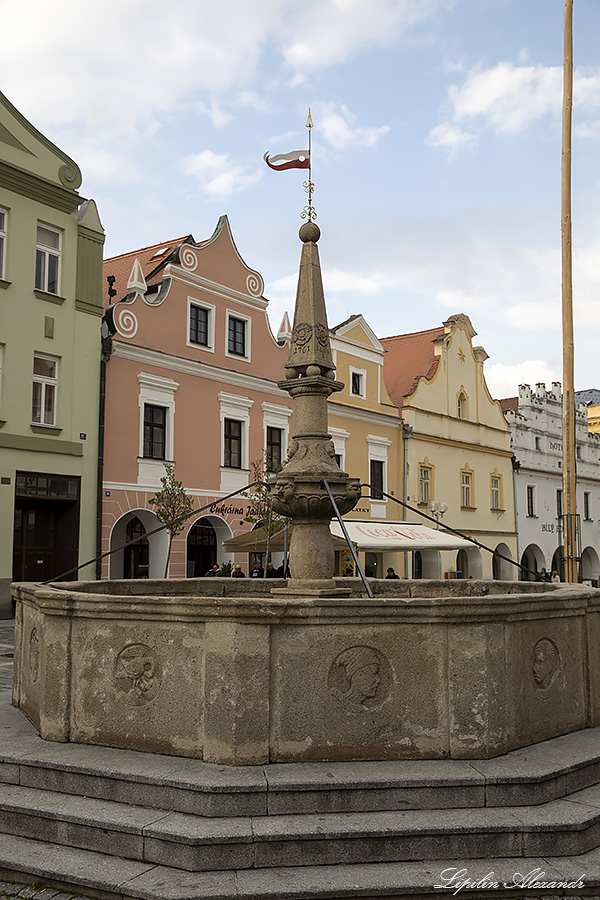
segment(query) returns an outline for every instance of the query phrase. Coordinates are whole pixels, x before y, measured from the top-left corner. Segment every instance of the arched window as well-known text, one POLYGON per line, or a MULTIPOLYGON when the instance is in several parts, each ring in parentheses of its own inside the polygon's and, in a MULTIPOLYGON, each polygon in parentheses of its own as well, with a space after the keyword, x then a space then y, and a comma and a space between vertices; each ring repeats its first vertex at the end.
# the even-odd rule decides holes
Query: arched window
POLYGON ((467 396, 464 391, 461 391, 458 396, 457 401, 457 412, 458 418, 463 419, 468 419, 468 400, 467 396))

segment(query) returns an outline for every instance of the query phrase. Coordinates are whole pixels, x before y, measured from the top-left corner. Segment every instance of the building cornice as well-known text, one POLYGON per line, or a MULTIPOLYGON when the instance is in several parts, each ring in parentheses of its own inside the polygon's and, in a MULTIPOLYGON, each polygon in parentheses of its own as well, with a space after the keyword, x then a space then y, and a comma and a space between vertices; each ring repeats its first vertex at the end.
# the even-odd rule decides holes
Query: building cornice
POLYGON ((489 453, 508 458, 512 458, 513 454, 513 450, 505 450, 487 445, 471 443, 464 441, 460 441, 442 437, 413 431, 410 440, 416 440, 424 442, 429 442, 471 451, 489 453))
POLYGON ((402 427, 402 421, 396 415, 365 410, 359 408, 342 405, 329 400, 328 407, 329 415, 337 415, 343 418, 352 419, 399 429, 402 427))
POLYGON ((188 271, 173 264, 169 264, 165 270, 165 275, 188 287, 200 287, 203 291, 228 300, 234 300, 249 308, 266 310, 269 302, 261 297, 242 293, 188 271))
POLYGON ((252 390, 273 395, 281 399, 288 399, 288 395, 277 387, 276 383, 264 378, 236 372, 155 350, 115 340, 113 346, 113 356, 125 359, 146 365, 150 365, 176 372, 230 385, 238 389, 252 390))
POLYGON ((52 183, 17 167, 6 163, 0 160, 0 186, 6 189, 44 204, 65 213, 71 213, 79 207, 85 200, 73 190, 52 183))

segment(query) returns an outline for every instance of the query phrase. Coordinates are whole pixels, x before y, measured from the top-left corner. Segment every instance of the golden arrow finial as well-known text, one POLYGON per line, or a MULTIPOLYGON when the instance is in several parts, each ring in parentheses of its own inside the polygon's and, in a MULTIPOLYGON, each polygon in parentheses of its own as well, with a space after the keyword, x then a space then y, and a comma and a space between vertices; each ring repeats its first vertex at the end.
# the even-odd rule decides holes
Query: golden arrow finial
POLYGON ((316 218, 317 214, 312 205, 312 197, 314 186, 312 179, 312 152, 311 131, 313 127, 313 122, 309 106, 306 126, 309 131, 309 147, 308 151, 309 165, 309 177, 308 181, 302 184, 308 194, 308 206, 304 208, 301 214, 301 218, 307 218, 309 222, 316 218))

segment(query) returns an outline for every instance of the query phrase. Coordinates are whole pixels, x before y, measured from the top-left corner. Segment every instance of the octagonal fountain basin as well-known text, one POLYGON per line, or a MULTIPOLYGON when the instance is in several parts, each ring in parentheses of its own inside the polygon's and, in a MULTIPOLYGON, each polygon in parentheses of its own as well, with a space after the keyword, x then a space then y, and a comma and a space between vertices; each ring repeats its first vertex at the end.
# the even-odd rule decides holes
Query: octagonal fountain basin
POLYGON ((269 592, 284 580, 211 579, 75 582, 50 585, 20 584, 12 586, 17 601, 13 700, 47 740, 94 744, 202 759, 228 765, 250 765, 277 762, 489 757, 600 722, 600 590, 582 586, 493 581, 371 581, 375 599, 366 598, 359 579, 340 579, 337 584, 352 588, 352 597, 276 597, 269 592))

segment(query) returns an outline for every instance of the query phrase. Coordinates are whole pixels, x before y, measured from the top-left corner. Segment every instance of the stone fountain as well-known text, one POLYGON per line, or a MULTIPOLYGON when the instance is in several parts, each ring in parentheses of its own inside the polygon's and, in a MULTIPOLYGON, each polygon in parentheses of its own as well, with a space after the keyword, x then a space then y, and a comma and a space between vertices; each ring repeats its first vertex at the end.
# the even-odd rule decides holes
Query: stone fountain
POLYGON ((24 584, 12 586, 17 601, 13 701, 48 740, 137 749, 236 766, 281 762, 490 757, 600 722, 600 591, 581 586, 508 582, 371 581, 375 598, 367 598, 359 579, 333 579, 333 546, 328 524, 334 511, 323 481, 327 481, 342 514, 353 508, 360 494, 359 483, 338 468, 327 429, 327 396, 343 387, 335 380, 317 250, 319 229, 311 220, 299 230, 303 246, 293 334, 283 387, 295 401, 296 427, 287 465, 269 484, 275 509, 295 519, 290 558, 292 579, 282 582, 226 579, 78 582, 50 585, 24 584))

